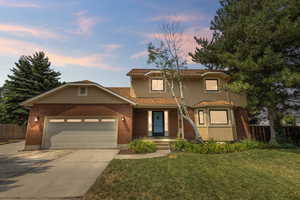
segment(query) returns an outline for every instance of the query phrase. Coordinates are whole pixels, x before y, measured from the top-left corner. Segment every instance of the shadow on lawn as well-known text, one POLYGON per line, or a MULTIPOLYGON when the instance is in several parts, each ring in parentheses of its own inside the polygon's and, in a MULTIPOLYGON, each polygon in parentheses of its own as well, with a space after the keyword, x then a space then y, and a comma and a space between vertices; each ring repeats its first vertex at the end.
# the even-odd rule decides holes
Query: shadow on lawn
POLYGON ((18 179, 18 177, 27 174, 37 173, 41 173, 49 169, 52 166, 42 166, 42 163, 43 164, 49 161, 50 160, 42 159, 32 159, 13 156, 1 155, 0 153, 0 192, 6 191, 17 187, 20 187, 22 185, 17 185, 18 179))
POLYGON ((276 148, 272 150, 283 152, 286 152, 291 153, 300 154, 300 147, 296 147, 298 148, 276 148))

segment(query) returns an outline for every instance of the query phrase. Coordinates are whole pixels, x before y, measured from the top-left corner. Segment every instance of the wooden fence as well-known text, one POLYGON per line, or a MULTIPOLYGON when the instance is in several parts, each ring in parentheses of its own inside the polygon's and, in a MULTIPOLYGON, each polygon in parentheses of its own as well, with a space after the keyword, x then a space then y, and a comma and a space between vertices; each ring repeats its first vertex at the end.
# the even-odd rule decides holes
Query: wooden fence
POLYGON ((0 124, 0 138, 1 140, 14 139, 23 139, 25 138, 26 130, 26 126, 21 126, 14 124, 0 124))
MULTIPOLYGON (((268 142, 270 139, 270 128, 269 126, 251 125, 250 124, 250 128, 251 138, 259 141, 268 142)), ((300 126, 285 126, 287 127, 283 127, 283 135, 290 139, 296 143, 300 145, 300 126)))

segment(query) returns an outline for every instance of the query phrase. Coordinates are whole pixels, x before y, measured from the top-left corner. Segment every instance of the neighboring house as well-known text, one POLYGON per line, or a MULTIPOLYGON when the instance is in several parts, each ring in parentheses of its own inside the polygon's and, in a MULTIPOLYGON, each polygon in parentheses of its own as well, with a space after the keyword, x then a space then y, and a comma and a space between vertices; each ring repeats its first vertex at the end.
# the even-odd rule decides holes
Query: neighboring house
MULTIPOLYGON (((284 112, 285 116, 293 116, 295 120, 295 124, 287 124, 283 119, 282 121, 282 125, 284 126, 293 125, 300 126, 300 109, 293 108, 295 109, 289 108, 284 112)), ((267 118, 267 111, 263 109, 259 115, 257 117, 257 121, 256 119, 253 125, 269 126, 269 121, 267 118)), ((296 106, 300 107, 300 94, 298 93, 297 92, 296 97, 288 99, 290 100, 288 101, 291 106, 296 106)), ((251 124, 251 119, 250 122, 251 124)))
MULTIPOLYGON (((93 82, 87 81, 71 82, 23 102, 22 105, 30 109, 26 139, 26 149, 55 148, 111 148, 126 145, 135 138, 150 137, 163 137, 176 138, 181 124, 175 101, 170 94, 169 90, 159 71, 155 69, 133 69, 127 74, 131 81, 131 87, 105 87, 93 82)), ((213 139, 217 141, 232 141, 238 139, 242 133, 241 126, 248 121, 243 108, 246 104, 246 96, 235 94, 222 90, 222 86, 230 77, 221 71, 212 71, 195 69, 183 70, 184 82, 184 93, 189 109, 190 115, 195 122, 204 140, 213 139)), ((195 135, 191 126, 184 122, 185 139, 194 139, 195 135)))

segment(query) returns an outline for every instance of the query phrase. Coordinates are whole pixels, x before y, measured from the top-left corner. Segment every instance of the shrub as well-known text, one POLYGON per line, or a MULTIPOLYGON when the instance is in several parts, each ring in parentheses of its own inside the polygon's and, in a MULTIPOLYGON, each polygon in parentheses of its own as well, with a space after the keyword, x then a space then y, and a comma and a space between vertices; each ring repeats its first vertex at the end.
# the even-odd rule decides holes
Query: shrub
POLYGON ((156 145, 151 141, 149 141, 137 139, 138 140, 135 140, 129 143, 129 146, 128 146, 130 150, 136 153, 151 153, 156 151, 157 149, 156 145))
POLYGON ((172 143, 171 144, 171 150, 174 151, 182 151, 182 152, 187 150, 188 149, 192 146, 192 143, 189 142, 185 140, 177 140, 176 142, 172 143))
POLYGON ((171 151, 188 152, 205 154, 214 153, 224 153, 239 152, 251 149, 258 149, 271 148, 274 147, 268 144, 256 141, 249 140, 245 140, 240 142, 232 143, 218 143, 211 141, 206 142, 202 144, 197 144, 189 142, 185 140, 179 140, 171 144, 171 151))

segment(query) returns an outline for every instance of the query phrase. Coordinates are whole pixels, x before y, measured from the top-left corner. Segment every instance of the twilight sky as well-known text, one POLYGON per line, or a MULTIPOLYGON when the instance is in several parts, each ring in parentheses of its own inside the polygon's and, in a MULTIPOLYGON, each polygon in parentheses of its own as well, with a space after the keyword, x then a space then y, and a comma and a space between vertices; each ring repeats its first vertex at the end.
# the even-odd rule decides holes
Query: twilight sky
POLYGON ((21 55, 30 55, 37 51, 45 51, 51 62, 54 69, 61 72, 63 81, 91 80, 106 86, 129 86, 129 80, 126 74, 131 68, 146 68, 153 67, 146 64, 147 56, 146 51, 147 43, 154 40, 161 24, 168 21, 179 21, 185 29, 184 38, 184 47, 187 52, 192 51, 196 46, 192 36, 201 36, 210 37, 208 26, 219 5, 218 0, 50 0, 0 0, 0 85, 2 85, 14 64, 21 55))

